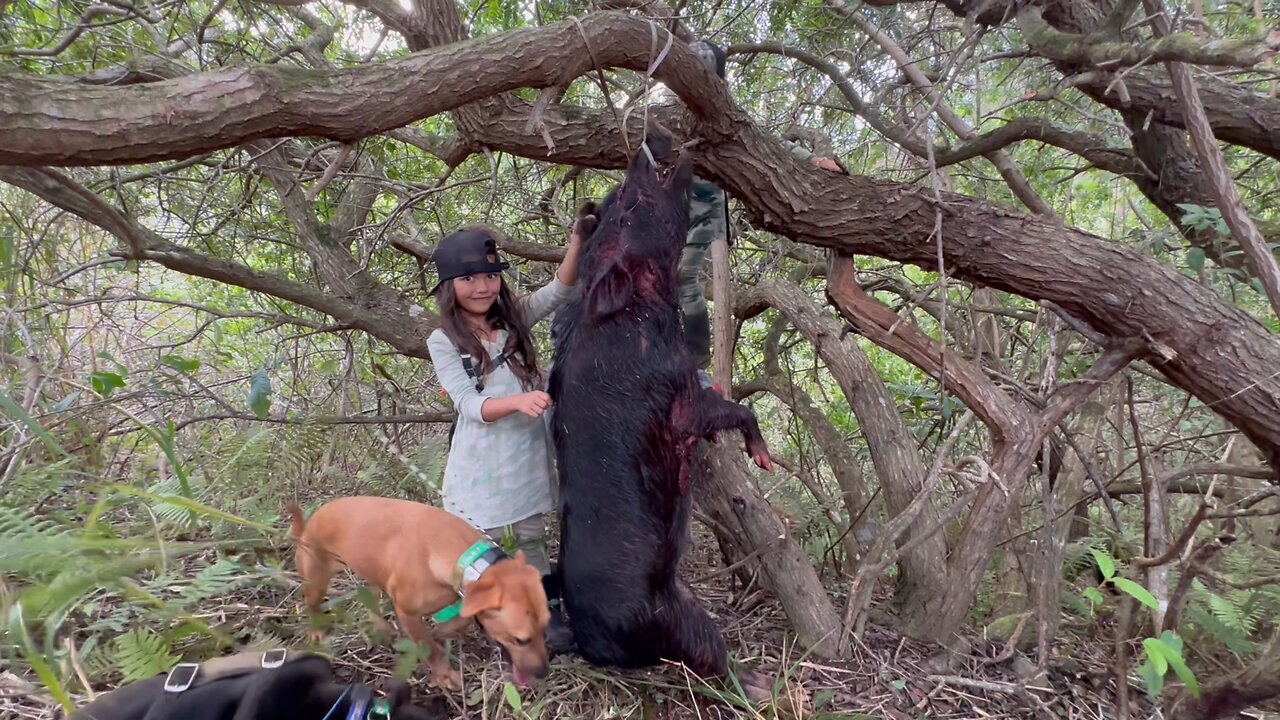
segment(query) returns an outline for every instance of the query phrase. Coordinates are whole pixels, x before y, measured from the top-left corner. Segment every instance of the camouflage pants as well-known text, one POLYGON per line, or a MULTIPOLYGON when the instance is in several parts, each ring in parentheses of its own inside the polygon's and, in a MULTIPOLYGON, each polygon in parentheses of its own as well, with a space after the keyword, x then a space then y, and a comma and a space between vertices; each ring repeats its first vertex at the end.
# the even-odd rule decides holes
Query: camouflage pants
POLYGON ((679 272, 679 297, 684 323, 684 340, 699 367, 705 367, 710 359, 711 332, 707 304, 698 281, 711 244, 718 238, 727 238, 725 193, 711 182, 695 177, 690 190, 690 225, 681 257, 679 272))

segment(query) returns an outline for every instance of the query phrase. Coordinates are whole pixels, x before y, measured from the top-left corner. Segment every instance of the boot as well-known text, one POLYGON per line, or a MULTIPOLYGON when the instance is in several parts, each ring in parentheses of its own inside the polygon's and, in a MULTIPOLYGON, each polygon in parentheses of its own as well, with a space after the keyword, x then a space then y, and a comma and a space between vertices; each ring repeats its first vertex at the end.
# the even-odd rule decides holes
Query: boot
POLYGON ((543 586, 547 597, 550 614, 550 621, 546 629, 545 637, 550 658, 560 654, 568 654, 576 651, 576 646, 571 629, 567 624, 564 617, 562 607, 562 594, 558 575, 555 568, 551 573, 542 577, 543 586))

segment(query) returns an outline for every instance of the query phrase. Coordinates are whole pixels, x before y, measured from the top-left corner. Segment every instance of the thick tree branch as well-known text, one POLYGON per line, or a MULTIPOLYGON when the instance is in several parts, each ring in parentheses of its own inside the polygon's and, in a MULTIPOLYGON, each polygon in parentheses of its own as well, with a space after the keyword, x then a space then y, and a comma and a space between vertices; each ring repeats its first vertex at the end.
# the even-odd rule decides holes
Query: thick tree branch
MULTIPOLYGON (((1180 101, 1187 127, 1202 168, 1202 177, 1215 199, 1224 221, 1249 260, 1255 275, 1260 281, 1274 313, 1280 316, 1280 265, 1244 206, 1230 171, 1216 142, 1189 67, 1184 62, 1168 60, 1166 66, 1180 101)), ((1155 33, 1162 42, 1173 37, 1160 0, 1143 0, 1155 33)))
POLYGON ((1131 177, 1136 176, 1154 177, 1154 173, 1139 160, 1130 149, 1111 146, 1100 136, 1085 132, 1064 130, 1046 121, 1035 118, 1017 118, 992 131, 974 136, 961 145, 953 147, 940 146, 935 151, 936 162, 940 166, 951 165, 1021 141, 1037 141, 1063 149, 1082 157, 1095 167, 1118 175, 1131 177))
MULTIPOLYGON (((1195 82, 1215 136, 1221 141, 1250 148, 1280 160, 1280 100, 1255 92, 1251 88, 1207 75, 1199 75, 1195 82)), ((1126 91, 1123 95, 1109 88, 1114 77, 1095 74, 1075 86, 1097 102, 1117 110, 1132 110, 1157 122, 1185 129, 1186 120, 1170 79, 1162 70, 1144 67, 1131 70, 1123 79, 1126 91)))
POLYGON ((1115 68, 1155 62, 1181 62, 1202 65, 1250 68, 1275 55, 1280 46, 1280 36, 1270 33, 1251 39, 1226 39, 1206 38, 1190 33, 1172 33, 1150 40, 1131 43, 1109 38, 1109 32, 1090 35, 1068 33, 1056 29, 1047 22, 1040 7, 1028 4, 1017 13, 1017 22, 1029 46, 1039 55, 1051 60, 1092 68, 1115 68))
MULTIPOLYGON (((581 29, 572 21, 514 31, 378 63, 325 71, 267 65, 243 67, 124 87, 71 86, 58 80, 16 71, 0 73, 0 95, 9 99, 0 109, 0 165, 91 165, 179 158, 256 139, 309 135, 350 142, 513 89, 560 85, 590 70, 592 53, 605 65, 643 70, 649 65, 650 25, 645 21, 615 13, 596 13, 581 19, 581 29)), ((709 74, 688 54, 666 58, 658 75, 666 80, 683 74, 686 87, 690 78, 709 74)))

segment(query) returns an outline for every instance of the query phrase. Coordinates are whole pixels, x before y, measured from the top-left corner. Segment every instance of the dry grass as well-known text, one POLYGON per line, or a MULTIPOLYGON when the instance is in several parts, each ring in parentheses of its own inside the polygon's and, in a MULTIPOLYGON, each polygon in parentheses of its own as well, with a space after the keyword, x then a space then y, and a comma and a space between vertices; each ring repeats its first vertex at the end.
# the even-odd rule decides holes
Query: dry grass
MULTIPOLYGON (((849 658, 835 663, 805 657, 785 630, 785 619, 772 599, 748 582, 746 588, 734 588, 731 576, 720 576, 697 586, 694 590, 717 619, 735 660, 752 669, 789 679, 779 683, 779 701, 775 706, 753 708, 733 690, 695 678, 679 665, 636 671, 595 668, 576 658, 556 658, 546 682, 518 695, 507 684, 498 651, 474 630, 453 651, 462 653, 465 689, 458 696, 442 697, 417 676, 412 680, 417 694, 447 710, 451 716, 494 720, 536 718, 637 718, 643 720, 748 720, 793 715, 791 699, 803 693, 810 701, 806 715, 811 718, 1029 718, 1046 717, 1103 718, 1112 708, 1109 680, 1099 672, 1103 658, 1088 658, 1081 648, 1059 647, 1060 663, 1054 663, 1047 677, 1025 683, 1017 677, 1009 662, 989 662, 1001 648, 979 643, 968 654, 947 654, 900 637, 874 624, 853 644, 849 658)), ((303 640, 306 624, 299 610, 295 581, 287 578, 278 585, 254 587, 202 610, 204 620, 245 638, 252 628, 303 640)), ((397 657, 395 650, 368 641, 369 624, 358 604, 347 602, 348 613, 325 643, 342 678, 374 681, 391 676, 397 657)), ((61 715, 50 696, 0 662, 0 717, 16 720, 48 720, 61 715)), ((686 577, 703 577, 719 565, 711 543, 702 540, 689 556, 686 577)), ((337 581, 333 592, 351 591, 350 581, 337 581)), ((84 694, 84 688, 74 680, 71 688, 84 694)), ((74 698, 86 702, 87 693, 74 698)))

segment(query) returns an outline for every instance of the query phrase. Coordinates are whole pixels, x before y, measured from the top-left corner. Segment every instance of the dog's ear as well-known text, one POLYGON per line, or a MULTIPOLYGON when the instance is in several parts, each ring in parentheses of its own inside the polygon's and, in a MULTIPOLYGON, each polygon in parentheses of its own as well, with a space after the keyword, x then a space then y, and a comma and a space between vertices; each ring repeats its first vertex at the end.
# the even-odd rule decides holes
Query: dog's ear
POLYGON ((483 576, 466 588, 460 611, 460 615, 465 618, 473 617, 484 611, 500 607, 502 592, 501 588, 494 578, 483 576))

